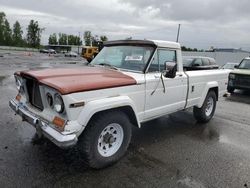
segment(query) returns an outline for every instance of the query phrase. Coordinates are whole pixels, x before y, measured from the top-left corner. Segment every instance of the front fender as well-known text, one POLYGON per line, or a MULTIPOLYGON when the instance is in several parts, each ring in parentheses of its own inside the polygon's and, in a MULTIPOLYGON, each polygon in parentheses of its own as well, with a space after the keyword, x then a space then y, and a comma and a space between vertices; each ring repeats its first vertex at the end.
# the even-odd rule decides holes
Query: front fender
POLYGON ((218 87, 216 88, 218 88, 219 85, 217 81, 211 81, 213 82, 208 82, 205 87, 203 91, 199 102, 197 107, 200 108, 201 108, 203 104, 209 90, 209 89, 214 88, 218 87))
POLYGON ((115 97, 104 98, 100 99, 91 101, 86 103, 81 112, 77 120, 83 127, 82 131, 86 126, 93 115, 98 112, 105 111, 105 110, 117 108, 125 106, 130 106, 133 110, 135 114, 137 123, 140 128, 140 123, 138 118, 136 108, 132 100, 127 96, 117 96, 115 97))

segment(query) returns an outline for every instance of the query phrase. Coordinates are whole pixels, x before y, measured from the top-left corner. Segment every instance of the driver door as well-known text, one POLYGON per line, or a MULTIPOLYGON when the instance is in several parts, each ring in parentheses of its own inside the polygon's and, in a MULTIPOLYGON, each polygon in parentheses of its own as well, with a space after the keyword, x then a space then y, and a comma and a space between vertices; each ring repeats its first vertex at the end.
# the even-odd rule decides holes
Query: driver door
POLYGON ((145 75, 146 85, 146 101, 144 119, 147 120, 153 119, 162 115, 176 111, 184 108, 186 99, 187 89, 187 80, 186 76, 183 71, 179 72, 179 66, 177 69, 177 73, 175 78, 167 78, 162 75, 162 71, 164 71, 164 67, 165 62, 177 62, 177 50, 161 49, 157 49, 152 60, 147 72, 145 75))

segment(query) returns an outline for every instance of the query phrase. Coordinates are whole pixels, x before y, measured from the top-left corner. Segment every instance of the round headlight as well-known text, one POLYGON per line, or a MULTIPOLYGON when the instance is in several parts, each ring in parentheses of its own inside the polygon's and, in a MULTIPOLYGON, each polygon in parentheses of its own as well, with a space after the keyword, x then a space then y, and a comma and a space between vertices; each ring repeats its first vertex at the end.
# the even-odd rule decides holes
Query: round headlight
POLYGON ((62 98, 59 94, 55 94, 54 99, 54 108, 56 112, 61 113, 64 111, 64 104, 62 98))
POLYGON ((235 79, 235 74, 229 74, 229 78, 231 79, 235 79))
POLYGON ((20 93, 24 93, 24 89, 21 78, 19 77, 15 77, 15 81, 16 83, 17 89, 19 92, 20 93))
POLYGON ((20 90, 22 85, 21 80, 20 78, 16 77, 15 78, 16 84, 18 91, 20 90))
POLYGON ((54 106, 53 105, 53 98, 51 94, 49 93, 47 93, 46 96, 47 102, 50 107, 54 106))

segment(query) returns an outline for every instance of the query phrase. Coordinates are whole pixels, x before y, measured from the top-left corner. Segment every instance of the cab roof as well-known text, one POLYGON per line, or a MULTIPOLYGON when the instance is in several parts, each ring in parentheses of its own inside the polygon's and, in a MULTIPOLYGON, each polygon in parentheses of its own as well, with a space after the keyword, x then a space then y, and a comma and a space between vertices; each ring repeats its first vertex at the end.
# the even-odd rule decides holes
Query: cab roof
POLYGON ((146 45, 156 47, 171 48, 180 49, 180 44, 175 42, 166 41, 160 40, 117 40, 113 41, 110 41, 104 42, 104 46, 108 46, 121 45, 146 45))

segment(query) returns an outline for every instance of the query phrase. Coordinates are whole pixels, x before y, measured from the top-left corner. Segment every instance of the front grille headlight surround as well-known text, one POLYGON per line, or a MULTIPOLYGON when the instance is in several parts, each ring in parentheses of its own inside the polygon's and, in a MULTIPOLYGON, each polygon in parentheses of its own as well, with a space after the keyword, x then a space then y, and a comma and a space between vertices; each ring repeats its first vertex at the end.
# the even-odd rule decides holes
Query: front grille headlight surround
POLYGON ((52 109, 53 107, 54 100, 52 94, 48 92, 46 95, 46 99, 48 104, 52 109))
POLYGON ((235 77, 235 74, 230 73, 229 75, 229 79, 235 79, 236 75, 235 77))
POLYGON ((55 111, 59 113, 63 113, 65 109, 65 107, 63 101, 63 100, 60 94, 56 93, 54 96, 54 107, 55 111))
POLYGON ((15 76, 15 81, 17 89, 20 94, 23 94, 24 92, 24 86, 22 78, 19 76, 15 76))

